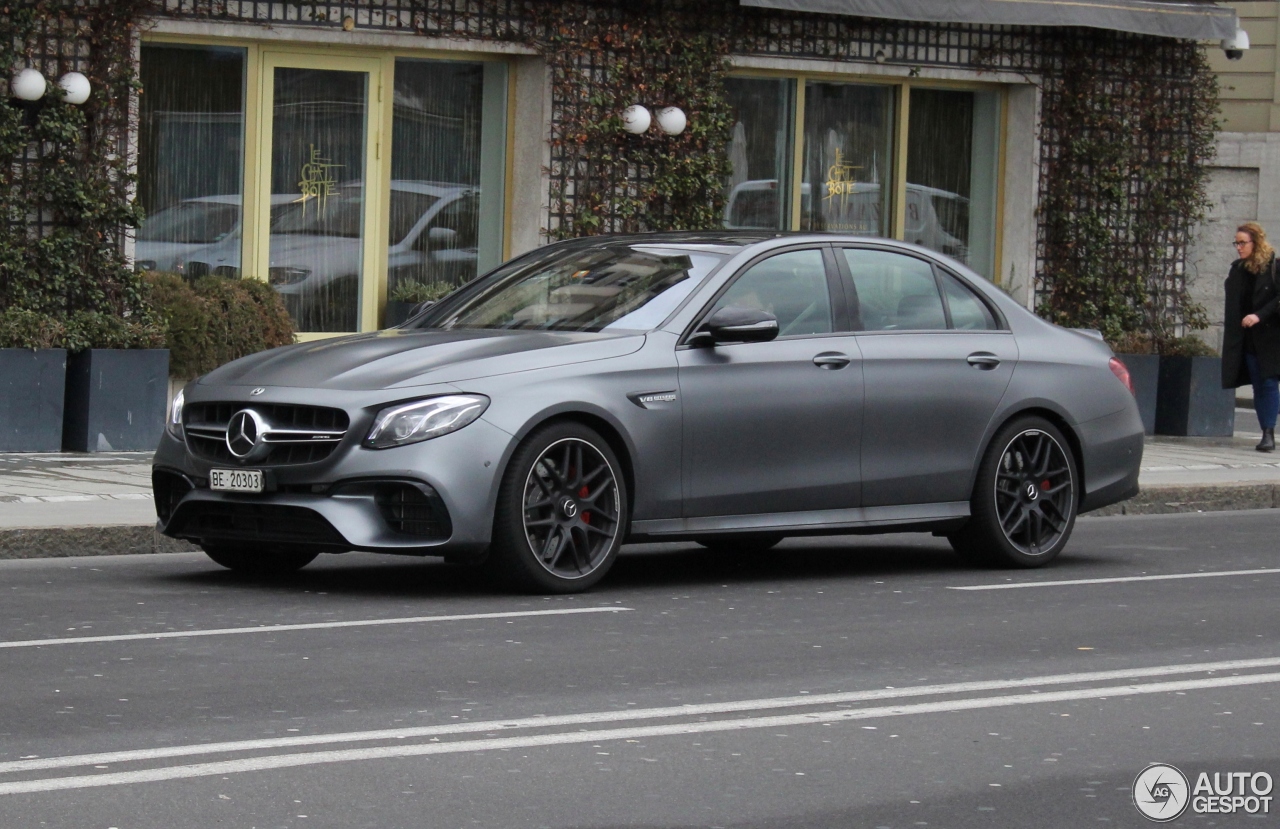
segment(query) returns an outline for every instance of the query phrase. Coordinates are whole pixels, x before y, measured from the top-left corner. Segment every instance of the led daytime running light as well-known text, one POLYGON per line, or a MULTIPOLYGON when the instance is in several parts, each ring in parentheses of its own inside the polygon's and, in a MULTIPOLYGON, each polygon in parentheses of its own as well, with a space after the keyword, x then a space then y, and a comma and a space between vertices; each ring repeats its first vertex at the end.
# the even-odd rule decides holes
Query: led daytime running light
POLYGON ((479 395, 450 395, 386 408, 379 412, 365 442, 366 446, 377 449, 389 448, 427 440, 461 429, 480 417, 489 405, 489 398, 479 395))

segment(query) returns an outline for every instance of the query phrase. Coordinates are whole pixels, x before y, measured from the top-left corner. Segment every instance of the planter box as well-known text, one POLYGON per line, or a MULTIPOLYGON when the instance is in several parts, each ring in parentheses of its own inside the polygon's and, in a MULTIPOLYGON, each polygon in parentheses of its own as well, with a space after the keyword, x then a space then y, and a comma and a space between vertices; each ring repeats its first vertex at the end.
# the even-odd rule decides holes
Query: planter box
POLYGON ((1219 357, 1163 356, 1160 360, 1160 369, 1156 423, 1156 434, 1186 436, 1232 436, 1234 431, 1235 390, 1221 388, 1221 362, 1219 357))
POLYGON ((1124 364, 1129 372, 1144 429, 1145 434, 1150 435, 1155 433, 1156 423, 1158 385, 1160 373, 1160 356, 1152 354, 1116 354, 1117 358, 1124 364))
POLYGON ((0 452, 56 452, 61 449, 62 439, 67 352, 62 349, 7 349, 0 349, 0 452))
POLYGON ((408 319, 412 312, 420 303, 399 302, 395 301, 387 301, 385 308, 385 317, 384 328, 391 328, 400 325, 408 319))
POLYGON ((90 349, 71 355, 68 360, 66 383, 66 397, 62 447, 66 451, 94 452, 105 451, 152 451, 157 447, 163 430, 167 411, 168 371, 169 353, 167 349, 118 350, 114 349, 90 349))

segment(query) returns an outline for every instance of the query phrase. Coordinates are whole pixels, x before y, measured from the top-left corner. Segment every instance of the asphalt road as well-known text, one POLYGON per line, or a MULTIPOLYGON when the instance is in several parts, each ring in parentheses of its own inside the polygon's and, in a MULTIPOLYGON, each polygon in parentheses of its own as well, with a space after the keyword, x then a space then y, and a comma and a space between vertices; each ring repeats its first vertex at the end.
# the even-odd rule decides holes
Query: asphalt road
MULTIPOLYGON (((939 539, 914 535, 789 541, 768 555, 744 559, 678 544, 628 548, 607 581, 592 594, 567 598, 515 597, 493 592, 460 568, 429 562, 358 555, 322 558, 293 580, 268 585, 245 581, 192 554, 0 562, 0 828, 143 829, 226 827, 841 827, 1148 827, 1130 799, 1133 779, 1150 762, 1172 763, 1186 773, 1266 772, 1280 780, 1280 562, 1277 511, 1083 519, 1065 557, 1047 570, 1024 572, 966 570, 939 539), (1106 581, 1204 572, 1230 575, 1106 581)), ((1275 823, 1275 803, 1269 816, 1186 814, 1173 825, 1251 826, 1275 823)))

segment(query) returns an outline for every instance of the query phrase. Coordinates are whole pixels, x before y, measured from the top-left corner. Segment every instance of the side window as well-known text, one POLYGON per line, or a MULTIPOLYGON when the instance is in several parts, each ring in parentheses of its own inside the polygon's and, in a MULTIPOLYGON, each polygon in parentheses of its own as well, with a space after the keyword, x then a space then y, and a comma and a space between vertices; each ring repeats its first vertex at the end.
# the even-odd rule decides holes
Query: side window
POLYGON ((832 313, 823 258, 820 250, 811 249, 786 252, 759 262, 740 275, 714 305, 711 314, 723 307, 736 306, 760 309, 772 313, 778 320, 779 336, 797 336, 829 333, 833 331, 832 313))
POLYGON ((854 319, 855 329, 870 331, 909 330, 943 330, 947 328, 945 313, 932 268, 928 262, 908 256, 888 251, 864 249, 846 249, 842 252, 846 258, 852 279, 857 304, 854 319))
POLYGON ((951 275, 943 272, 941 278, 954 328, 964 330, 994 330, 999 328, 994 315, 984 301, 975 295, 973 291, 951 275))

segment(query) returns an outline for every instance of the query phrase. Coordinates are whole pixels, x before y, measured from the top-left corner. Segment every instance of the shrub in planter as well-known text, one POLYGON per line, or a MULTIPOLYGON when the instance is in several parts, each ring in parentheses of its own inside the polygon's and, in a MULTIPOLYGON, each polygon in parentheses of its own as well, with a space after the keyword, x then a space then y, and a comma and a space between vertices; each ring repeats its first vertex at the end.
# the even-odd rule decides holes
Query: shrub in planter
POLYGON ((1193 337, 1182 337, 1165 342, 1160 358, 1160 371, 1156 426, 1156 434, 1187 436, 1231 436, 1234 432, 1234 390, 1221 388, 1221 360, 1208 345, 1193 337))
POLYGON ((0 451, 15 452, 57 451, 61 448, 66 360, 67 350, 53 346, 62 342, 66 328, 51 316, 19 309, 0 311, 0 451))
POLYGON ((388 328, 399 325, 407 321, 416 307, 425 302, 437 301, 455 290, 457 286, 444 282, 401 281, 389 294, 385 314, 384 326, 388 328))
POLYGON ((167 404, 168 354, 163 326, 155 323, 138 323, 100 312, 78 312, 68 317, 66 341, 71 351, 67 361, 65 410, 62 434, 62 448, 67 451, 142 451, 154 449, 163 430, 167 404))
POLYGON ((152 305, 168 325, 167 344, 171 352, 170 373, 174 378, 186 380, 202 375, 232 360, 260 351, 292 343, 294 339, 293 323, 277 292, 259 280, 204 277, 192 285, 173 274, 151 273, 146 276, 152 305))

